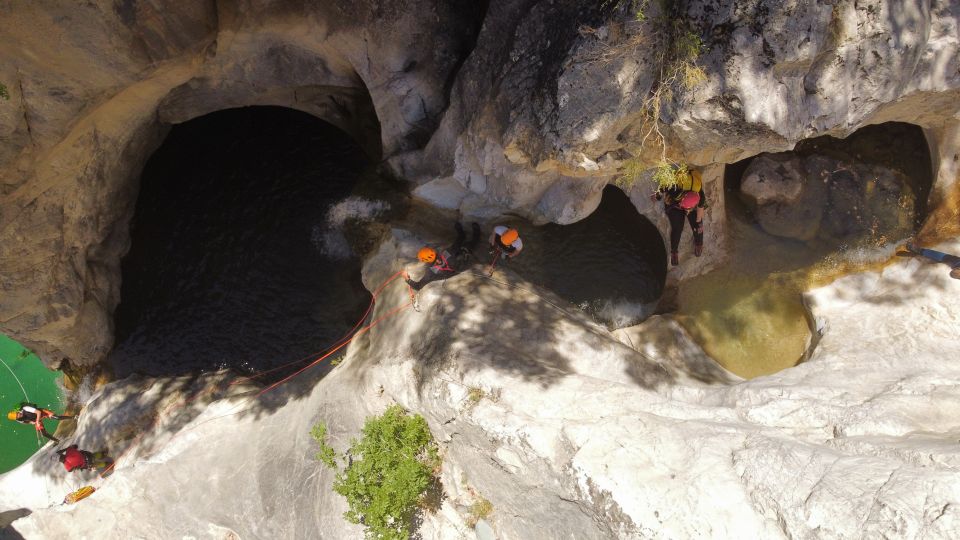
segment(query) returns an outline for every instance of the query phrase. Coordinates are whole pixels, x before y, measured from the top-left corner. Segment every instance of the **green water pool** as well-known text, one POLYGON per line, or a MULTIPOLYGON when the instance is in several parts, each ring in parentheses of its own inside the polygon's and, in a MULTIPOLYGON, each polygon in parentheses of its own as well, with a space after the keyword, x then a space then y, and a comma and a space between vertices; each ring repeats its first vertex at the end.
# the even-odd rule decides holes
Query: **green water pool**
MULTIPOLYGON (((17 407, 22 401, 29 401, 42 407, 61 412, 63 397, 57 381, 61 374, 45 367, 38 357, 12 339, 0 334, 0 396, 0 411, 3 415, 0 419, 0 473, 4 473, 18 466, 48 441, 42 438, 39 442, 33 426, 21 424, 7 420, 6 414, 17 407)), ((48 432, 53 433, 57 425, 57 421, 45 421, 48 432)))

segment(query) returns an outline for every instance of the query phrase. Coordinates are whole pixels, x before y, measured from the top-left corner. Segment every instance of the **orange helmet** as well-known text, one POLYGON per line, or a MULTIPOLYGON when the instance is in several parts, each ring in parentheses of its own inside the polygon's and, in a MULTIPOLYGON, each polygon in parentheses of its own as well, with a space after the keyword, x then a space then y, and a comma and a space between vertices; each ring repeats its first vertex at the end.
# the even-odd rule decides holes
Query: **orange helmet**
POLYGON ((12 411, 8 413, 7 417, 9 420, 16 421, 17 419, 17 412, 13 411, 12 411))
POLYGON ((514 229, 509 229, 503 233, 500 238, 501 242, 505 245, 508 246, 517 240, 519 237, 518 231, 514 229))
POLYGON ((433 263, 436 259, 436 251, 432 248, 425 246, 419 250, 418 254, 418 258, 421 262, 428 263, 433 263))

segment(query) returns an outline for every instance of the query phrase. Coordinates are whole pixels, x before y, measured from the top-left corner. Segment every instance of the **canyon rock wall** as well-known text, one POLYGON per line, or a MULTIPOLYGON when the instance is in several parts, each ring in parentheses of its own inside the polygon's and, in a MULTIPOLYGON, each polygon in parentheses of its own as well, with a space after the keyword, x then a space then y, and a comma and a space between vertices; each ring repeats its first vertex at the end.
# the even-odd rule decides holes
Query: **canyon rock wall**
POLYGON ((112 313, 119 300, 119 260, 125 252, 138 172, 168 125, 220 108, 250 105, 281 105, 307 111, 346 129, 371 153, 379 152, 399 175, 419 185, 418 194, 470 216, 492 216, 508 210, 539 222, 569 223, 594 210, 603 187, 626 170, 641 171, 628 192, 637 209, 667 233, 662 208, 649 201, 645 169, 660 160, 661 148, 649 139, 651 92, 664 87, 658 55, 673 47, 664 30, 674 20, 703 42, 699 53, 687 59, 704 71, 705 79, 687 88, 669 86, 656 116, 667 157, 701 167, 713 208, 706 216, 707 249, 703 258, 689 258, 689 235, 681 246, 685 262, 674 274, 686 278, 722 263, 724 253, 723 164, 762 152, 786 150, 803 138, 824 134, 842 136, 866 124, 895 120, 920 125, 930 137, 937 174, 930 198, 937 230, 958 230, 957 164, 960 5, 949 0, 832 2, 692 0, 665 14, 652 1, 640 22, 630 1, 594 6, 571 0, 439 3, 397 0, 377 5, 254 0, 238 3, 169 2, 162 7, 138 2, 103 2, 72 10, 41 2, 18 5, 0 24, 0 77, 11 97, 0 103, 0 290, 0 330, 37 350, 46 362, 88 365, 100 361, 112 346, 112 313))
POLYGON ((0 102, 0 132, 3 136, 0 168, 0 331, 33 348, 50 366, 66 361, 88 366, 104 358, 113 344, 112 313, 119 301, 120 261, 128 248, 129 232, 140 170, 171 124, 219 109, 252 105, 279 105, 306 111, 346 130, 374 157, 419 147, 433 131, 446 106, 449 81, 469 49, 483 15, 475 3, 389 2, 372 5, 346 2, 311 5, 294 2, 170 3, 162 9, 151 4, 117 1, 75 9, 37 3, 17 8, 0 22, 0 81, 9 89, 10 100, 0 102))

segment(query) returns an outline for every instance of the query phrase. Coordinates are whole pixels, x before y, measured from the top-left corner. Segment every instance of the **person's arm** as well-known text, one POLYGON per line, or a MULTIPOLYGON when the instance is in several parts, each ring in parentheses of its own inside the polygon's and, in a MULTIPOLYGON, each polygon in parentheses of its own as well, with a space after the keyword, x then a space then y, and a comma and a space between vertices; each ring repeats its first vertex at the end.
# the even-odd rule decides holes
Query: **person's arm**
POLYGON ((514 246, 515 248, 513 252, 509 253, 508 252, 508 257, 511 258, 516 257, 523 250, 523 246, 522 241, 518 241, 518 245, 514 246))
POLYGON ((696 220, 700 226, 700 231, 702 234, 703 221, 705 210, 707 207, 707 200, 704 192, 702 187, 698 194, 700 198, 698 205, 696 207, 696 220))

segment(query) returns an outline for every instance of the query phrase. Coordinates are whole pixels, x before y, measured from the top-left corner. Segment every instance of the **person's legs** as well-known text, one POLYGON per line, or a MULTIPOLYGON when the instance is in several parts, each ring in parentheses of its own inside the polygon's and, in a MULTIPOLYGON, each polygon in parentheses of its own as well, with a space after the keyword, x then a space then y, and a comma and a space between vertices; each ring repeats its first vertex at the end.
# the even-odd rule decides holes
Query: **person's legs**
POLYGON ((459 222, 455 222, 455 227, 457 234, 455 241, 449 249, 449 252, 454 255, 458 253, 463 246, 466 237, 465 232, 462 226, 459 222))
POLYGON ((671 264, 675 266, 679 264, 678 257, 678 249, 681 238, 684 225, 685 212, 675 207, 666 207, 666 212, 670 225, 670 238, 671 264))
POLYGON ((471 252, 475 250, 480 240, 481 236, 481 230, 479 224, 473 221, 472 226, 472 237, 466 246, 466 249, 471 252))
POLYGON ((702 255, 703 241, 703 232, 698 223, 696 217, 696 210, 687 213, 687 218, 693 232, 694 244, 694 254, 698 257, 702 255))
POLYGON ((46 438, 56 443, 60 443, 60 440, 55 437, 48 432, 45 428, 42 428, 37 431, 46 438))

